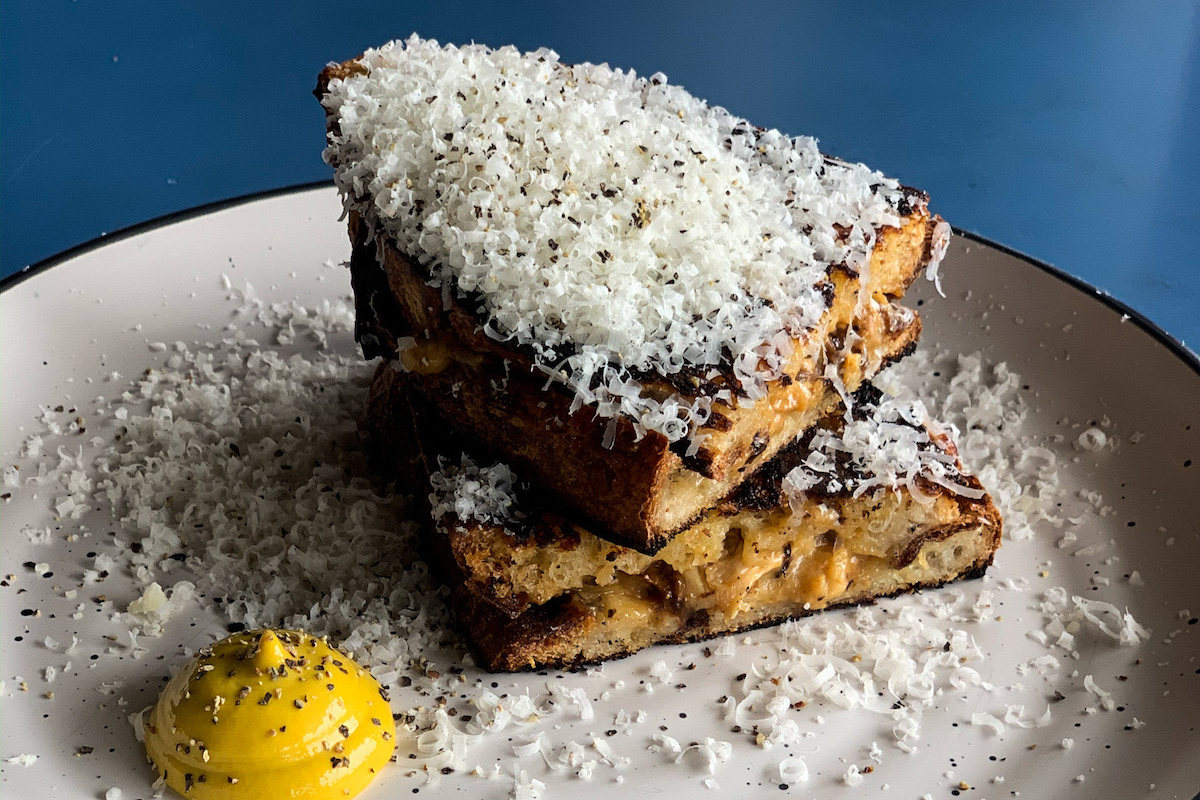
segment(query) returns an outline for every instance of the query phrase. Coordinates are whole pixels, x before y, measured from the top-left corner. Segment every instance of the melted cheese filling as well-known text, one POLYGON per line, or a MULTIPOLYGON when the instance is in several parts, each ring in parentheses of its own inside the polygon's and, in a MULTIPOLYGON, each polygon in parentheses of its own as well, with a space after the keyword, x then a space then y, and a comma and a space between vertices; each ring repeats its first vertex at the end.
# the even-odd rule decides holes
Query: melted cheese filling
MULTIPOLYGON (((687 566, 655 558, 644 571, 635 574, 620 572, 612 581, 600 586, 585 586, 568 593, 570 602, 585 607, 597 622, 635 628, 650 627, 660 631, 678 630, 699 617, 718 615, 731 622, 748 609, 787 604, 814 610, 826 607, 846 595, 855 579, 890 567, 876 534, 867 524, 840 524, 840 535, 819 524, 826 532, 814 535, 809 525, 801 536, 785 514, 772 515, 760 525, 731 528, 725 537, 723 554, 708 563, 687 566)), ((837 516, 828 511, 826 522, 832 525, 837 516)))

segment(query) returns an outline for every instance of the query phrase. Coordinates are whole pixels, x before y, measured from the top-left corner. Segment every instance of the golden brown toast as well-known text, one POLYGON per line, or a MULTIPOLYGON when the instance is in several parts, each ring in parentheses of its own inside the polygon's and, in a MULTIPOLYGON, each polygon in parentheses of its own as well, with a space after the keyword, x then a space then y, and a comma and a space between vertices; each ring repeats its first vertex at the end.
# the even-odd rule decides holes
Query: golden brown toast
MULTIPOLYGON (((379 368, 375 381, 380 392, 383 384, 408 383, 444 422, 467 433, 498 454, 616 542, 652 554, 707 509, 731 493, 749 475, 810 426, 842 404, 829 380, 809 374, 798 374, 788 386, 780 382, 752 407, 718 407, 705 431, 711 437, 693 458, 653 432, 639 438, 629 421, 618 418, 611 446, 606 448, 607 424, 584 411, 570 413, 571 398, 561 391, 544 391, 540 379, 460 347, 434 349, 430 343, 407 350, 408 372, 392 361, 379 368), (698 469, 696 460, 709 454, 719 455, 724 467, 720 471, 698 469)), ((850 392, 885 365, 912 351, 921 328, 917 314, 900 314, 892 304, 880 308, 864 327, 871 357, 858 360, 852 372, 845 361, 842 380, 850 392)))
MULTIPOLYGON (((696 640, 775 623, 831 607, 855 604, 983 574, 1000 542, 999 514, 974 478, 962 474, 950 440, 935 434, 921 445, 953 463, 941 474, 966 494, 959 494, 922 476, 916 479, 920 499, 902 485, 853 495, 869 476, 845 460, 801 497, 786 488, 787 475, 810 456, 815 434, 844 427, 840 414, 824 420, 818 430, 800 438, 723 502, 652 556, 606 541, 539 499, 537 487, 502 480, 502 493, 510 493, 517 503, 481 520, 462 510, 484 506, 478 487, 488 473, 430 448, 460 448, 417 412, 415 427, 422 449, 421 463, 430 470, 435 489, 430 499, 436 529, 431 538, 432 549, 448 573, 455 610, 488 667, 497 671, 573 665, 625 655, 652 644, 696 640)), ((859 402, 871 408, 870 394, 859 402)))

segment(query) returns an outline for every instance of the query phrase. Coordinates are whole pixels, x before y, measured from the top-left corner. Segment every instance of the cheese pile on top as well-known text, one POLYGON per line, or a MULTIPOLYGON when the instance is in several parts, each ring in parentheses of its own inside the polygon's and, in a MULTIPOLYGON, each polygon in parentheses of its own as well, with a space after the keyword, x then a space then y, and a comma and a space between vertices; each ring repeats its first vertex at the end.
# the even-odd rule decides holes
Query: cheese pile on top
POLYGON ((388 233, 401 252, 426 267, 434 284, 476 306, 489 336, 523 345, 543 371, 573 388, 582 403, 596 403, 605 417, 622 412, 676 441, 707 416, 706 403, 641 396, 638 373, 672 375, 684 369, 731 365, 743 392, 753 398, 827 306, 820 290, 830 264, 866 270, 878 227, 899 225, 906 197, 897 182, 867 168, 826 159, 813 139, 758 128, 718 107, 711 107, 657 74, 648 79, 604 65, 563 65, 549 49, 521 55, 515 48, 453 47, 413 37, 363 54, 361 73, 331 82, 321 101, 336 121, 325 154, 348 206, 388 233))

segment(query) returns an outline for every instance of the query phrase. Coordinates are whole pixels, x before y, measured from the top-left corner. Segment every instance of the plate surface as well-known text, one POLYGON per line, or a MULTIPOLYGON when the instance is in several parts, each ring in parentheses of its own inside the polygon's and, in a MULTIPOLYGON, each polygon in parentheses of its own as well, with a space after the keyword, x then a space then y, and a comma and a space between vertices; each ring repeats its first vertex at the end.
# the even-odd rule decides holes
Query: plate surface
MULTIPOLYGON (((1037 525, 1033 539, 1006 541, 988 578, 953 590, 968 602, 984 588, 995 595, 987 620, 953 623, 974 636, 986 658, 972 666, 998 689, 947 691, 924 716, 916 754, 900 752, 886 717, 817 704, 792 712, 800 730, 814 734, 789 749, 757 747, 748 732, 733 733, 717 700, 739 688, 738 676, 779 647, 779 630, 760 631, 728 655, 705 656, 703 644, 654 649, 588 673, 488 677, 498 692, 542 694, 549 684, 583 688, 595 704, 593 720, 566 713, 485 738, 467 751, 470 766, 501 763, 508 778, 490 781, 460 771, 428 784, 424 774, 407 775, 402 762, 362 796, 510 796, 514 765, 547 784, 543 797, 696 794, 780 797, 779 763, 789 755, 803 755, 811 777, 787 788, 787 795, 824 797, 886 790, 882 796, 1049 797, 1191 797, 1200 787, 1200 595, 1195 574, 1200 548, 1200 363, 1118 307, 1023 257, 965 236, 956 238, 943 269, 944 299, 923 281, 908 295, 925 317, 924 347, 1004 362, 1022 378, 1028 411, 1019 434, 1050 449, 1058 458, 1062 523, 1037 525), (1026 635, 1043 624, 1038 598, 1051 586, 1128 609, 1152 634, 1138 646, 1122 647, 1100 635, 1079 635, 1077 657, 1039 645, 1026 635), (511 751, 540 732, 555 749, 576 740, 600 763, 589 782, 511 751), (686 745, 710 737, 734 744, 709 776, 703 762, 649 750, 660 730, 686 745), (1053 713, 1047 726, 994 731, 969 722, 976 711, 1003 716, 1010 704, 1053 713), (1098 451, 1077 447, 1080 434, 1093 426, 1104 431, 1109 443, 1098 451), (609 764, 590 743, 593 731, 631 764, 609 764), (1083 688, 1088 675, 1113 697, 1112 710, 1098 710, 1099 696, 1083 688), (1046 673, 1021 667, 1051 651, 1062 666, 1046 673), (873 767, 856 790, 845 785, 849 765, 873 767), (619 711, 647 713, 640 724, 614 724, 619 711), (660 660, 677 676, 667 684, 651 673, 660 660)), ((3 465, 19 467, 18 487, 5 487, 0 553, 1 790, 15 797, 94 798, 117 786, 128 797, 149 797, 152 777, 126 717, 154 699, 163 678, 184 661, 183 653, 224 634, 224 620, 196 605, 175 616, 138 659, 113 639, 126 629, 113 615, 139 594, 131 575, 114 572, 100 587, 83 581, 116 522, 101 506, 77 521, 56 517, 57 487, 29 481, 38 459, 19 455, 28 435, 45 435, 45 450, 87 448, 88 437, 107 430, 100 418, 86 436, 44 434, 43 414, 88 419, 148 368, 161 366, 171 354, 149 344, 218 341, 236 306, 221 279, 252 284, 262 299, 314 305, 350 292, 344 262, 349 250, 335 190, 325 186, 288 191, 150 225, 80 251, 8 287, 0 297, 3 465), (2 761, 22 754, 39 756, 30 766, 2 761), (45 543, 31 541, 30 529, 50 529, 45 543)), ((330 335, 329 349, 352 357, 357 353, 348 333, 330 335)), ((880 605, 890 611, 930 603, 902 597, 880 605)), ((424 700, 400 693, 393 697, 396 712, 424 700)), ((160 577, 165 586, 183 573, 160 577)))

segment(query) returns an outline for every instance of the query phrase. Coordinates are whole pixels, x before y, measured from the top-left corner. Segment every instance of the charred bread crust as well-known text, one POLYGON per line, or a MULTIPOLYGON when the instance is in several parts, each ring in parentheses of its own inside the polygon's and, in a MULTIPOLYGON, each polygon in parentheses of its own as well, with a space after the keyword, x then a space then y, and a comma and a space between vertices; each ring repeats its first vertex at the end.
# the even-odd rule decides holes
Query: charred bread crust
POLYGON ((402 318, 404 311, 392 293, 384 271, 370 268, 354 268, 356 264, 374 263, 374 244, 370 242, 360 233, 352 238, 351 265, 350 275, 355 308, 355 321, 354 334, 365 358, 393 358, 398 350, 396 331, 383 320, 402 318))
POLYGON ((370 466, 374 473, 402 488, 402 493, 413 495, 415 518, 423 519, 428 515, 429 471, 437 467, 436 462, 425 463, 426 454, 410 402, 403 383, 390 379, 389 373, 396 371, 396 362, 381 361, 377 366, 369 388, 366 416, 359 427, 370 466))

